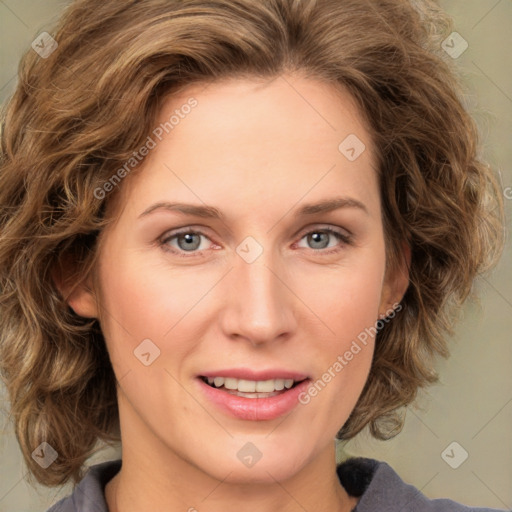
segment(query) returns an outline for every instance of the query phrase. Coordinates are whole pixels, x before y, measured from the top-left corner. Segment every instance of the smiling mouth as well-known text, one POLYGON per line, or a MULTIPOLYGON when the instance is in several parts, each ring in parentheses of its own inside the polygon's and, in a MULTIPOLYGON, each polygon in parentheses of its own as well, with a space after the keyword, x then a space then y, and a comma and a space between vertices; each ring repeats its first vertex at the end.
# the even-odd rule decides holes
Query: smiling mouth
POLYGON ((267 398, 284 394, 295 387, 306 379, 299 381, 295 381, 291 379, 272 379, 265 381, 250 381, 232 378, 208 378, 200 375, 201 380, 211 387, 235 396, 247 398, 267 398))

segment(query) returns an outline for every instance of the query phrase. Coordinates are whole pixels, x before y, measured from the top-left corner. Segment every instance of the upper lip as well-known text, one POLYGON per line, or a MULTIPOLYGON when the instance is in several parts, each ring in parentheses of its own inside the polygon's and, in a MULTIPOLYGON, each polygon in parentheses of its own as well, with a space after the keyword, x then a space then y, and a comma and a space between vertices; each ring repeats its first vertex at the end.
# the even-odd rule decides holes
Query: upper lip
POLYGON ((309 377, 307 375, 299 372, 276 368, 271 368, 264 370, 256 370, 248 368, 233 368, 231 369, 223 369, 205 372, 200 374, 200 376, 207 377, 227 377, 255 381, 262 381, 276 379, 292 379, 295 381, 301 381, 309 377))

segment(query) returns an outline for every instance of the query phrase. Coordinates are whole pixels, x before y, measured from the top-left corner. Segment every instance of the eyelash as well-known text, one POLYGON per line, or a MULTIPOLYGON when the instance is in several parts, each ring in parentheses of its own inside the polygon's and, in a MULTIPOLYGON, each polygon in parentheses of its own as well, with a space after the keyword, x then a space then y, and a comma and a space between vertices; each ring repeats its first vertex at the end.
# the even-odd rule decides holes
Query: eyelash
MULTIPOLYGON (((164 250, 178 256, 187 258, 192 257, 197 257, 202 251, 191 252, 189 255, 182 251, 171 249, 167 245, 169 241, 181 235, 188 234, 197 234, 209 239, 209 238, 206 234, 199 230, 195 230, 188 228, 178 231, 172 232, 167 236, 165 236, 159 240, 159 244, 162 248, 164 250)), ((352 245, 352 236, 341 232, 331 227, 324 227, 326 228, 315 229, 304 233, 299 240, 301 240, 308 235, 315 233, 327 233, 335 236, 338 240, 342 242, 342 245, 352 245)), ((341 251, 343 247, 337 246, 329 250, 325 249, 310 249, 311 251, 328 255, 336 253, 341 251)))

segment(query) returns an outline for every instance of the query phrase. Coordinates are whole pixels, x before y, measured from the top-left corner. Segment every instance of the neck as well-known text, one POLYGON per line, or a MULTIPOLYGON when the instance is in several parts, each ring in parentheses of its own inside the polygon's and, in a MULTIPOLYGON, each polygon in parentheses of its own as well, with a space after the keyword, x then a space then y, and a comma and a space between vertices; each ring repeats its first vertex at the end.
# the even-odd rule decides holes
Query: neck
MULTIPOLYGON (((285 481, 275 480, 273 484, 232 484, 213 479, 209 486, 203 487, 204 478, 199 478, 196 482, 188 480, 176 479, 177 472, 173 472, 167 480, 167 485, 161 486, 152 478, 158 473, 155 468, 147 469, 140 467, 140 471, 132 471, 133 467, 124 455, 122 468, 117 475, 106 484, 105 496, 109 512, 133 512, 145 509, 162 510, 182 509, 191 512, 196 512, 206 509, 210 512, 218 512, 233 509, 243 512, 294 512, 330 510, 338 512, 351 512, 359 499, 348 495, 338 480, 335 469, 335 464, 329 466, 335 478, 322 480, 313 473, 308 475, 310 468, 306 469, 299 474, 285 481)), ((164 475, 159 475, 158 481, 166 480, 164 475)))

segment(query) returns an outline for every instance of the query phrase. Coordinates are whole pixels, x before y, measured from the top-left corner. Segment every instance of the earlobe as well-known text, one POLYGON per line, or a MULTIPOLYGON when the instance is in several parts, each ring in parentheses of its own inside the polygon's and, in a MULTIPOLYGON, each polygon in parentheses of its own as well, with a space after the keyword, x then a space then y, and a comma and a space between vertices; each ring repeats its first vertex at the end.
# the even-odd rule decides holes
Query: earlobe
POLYGON ((70 293, 66 300, 69 305, 77 315, 88 318, 98 318, 97 306, 94 294, 91 288, 87 284, 83 283, 76 286, 70 293))
POLYGON ((379 318, 387 317, 394 308, 393 305, 400 303, 407 290, 409 283, 409 271, 411 260, 411 249, 409 245, 406 241, 402 241, 402 246, 401 261, 394 270, 387 275, 382 291, 381 302, 379 310, 379 318))
POLYGON ((87 318, 98 318, 97 304, 90 277, 81 281, 77 282, 77 274, 72 271, 72 263, 69 257, 64 257, 62 261, 52 270, 52 278, 57 288, 65 301, 73 310, 78 315, 87 318))

